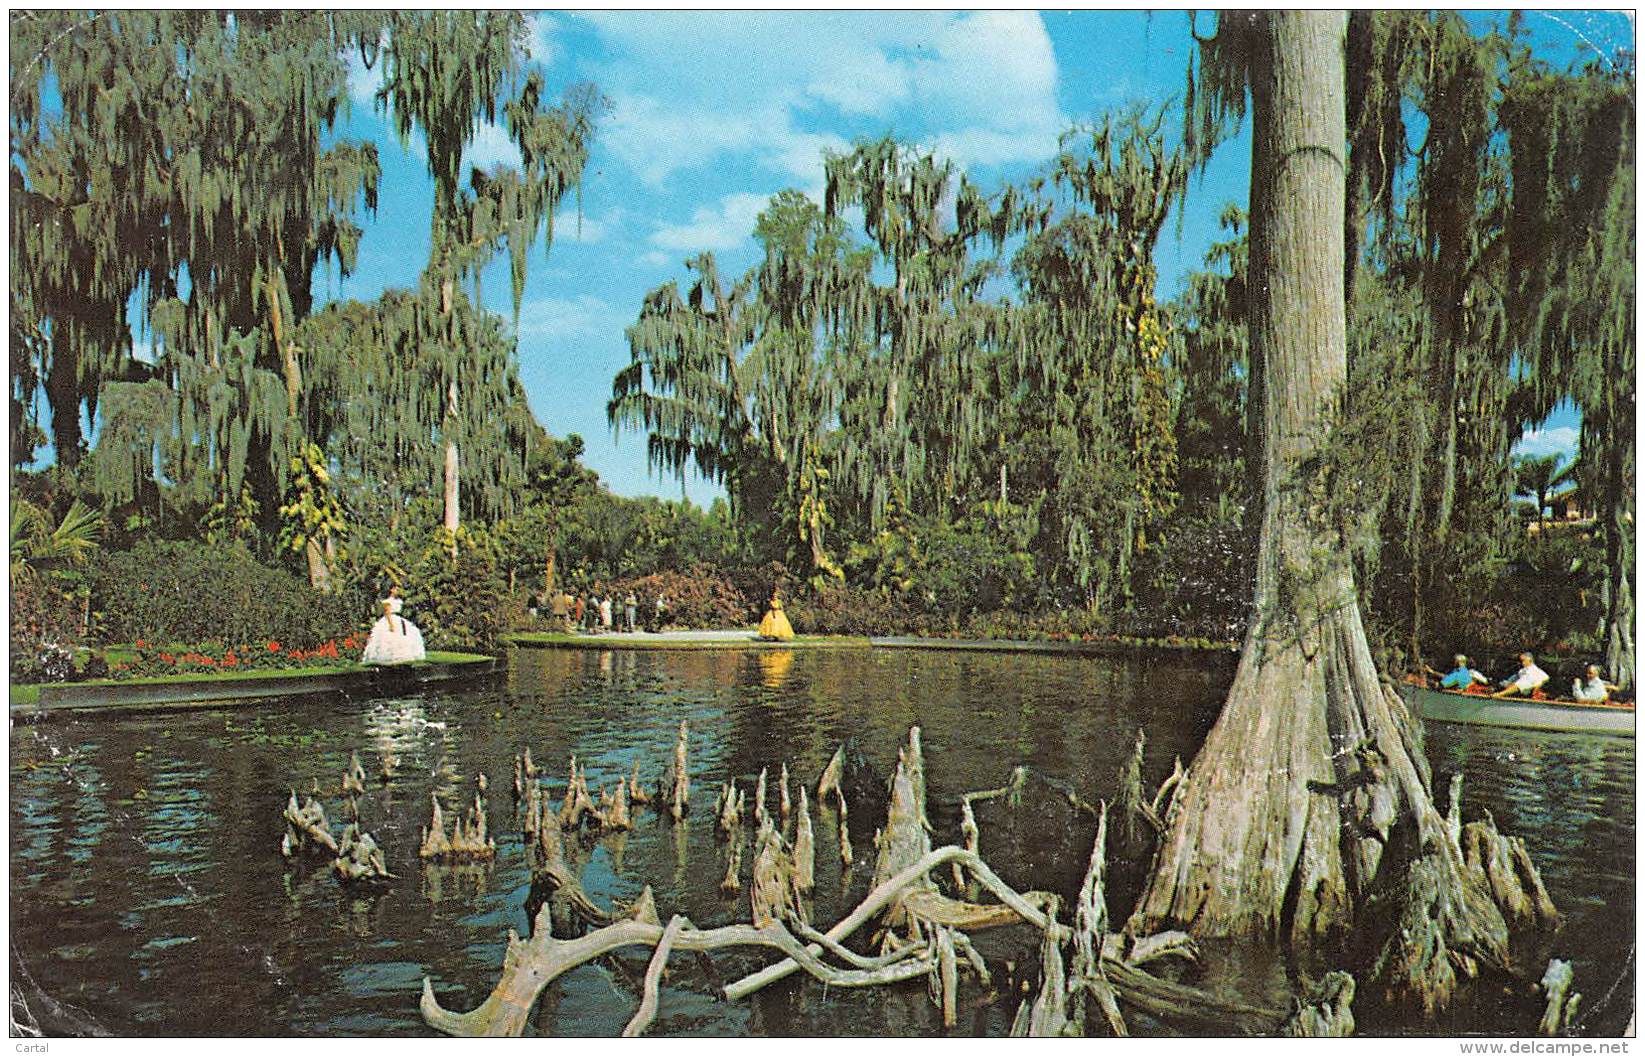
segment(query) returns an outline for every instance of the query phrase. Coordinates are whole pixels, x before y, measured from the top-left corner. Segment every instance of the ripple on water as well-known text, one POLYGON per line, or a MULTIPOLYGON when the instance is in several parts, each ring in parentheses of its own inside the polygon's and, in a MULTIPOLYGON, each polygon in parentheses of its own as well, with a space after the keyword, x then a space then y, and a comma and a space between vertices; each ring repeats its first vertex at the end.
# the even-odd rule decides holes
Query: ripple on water
MULTIPOLYGON (((746 890, 733 900, 719 895, 725 848, 713 832, 713 795, 732 776, 747 793, 762 766, 774 784, 781 763, 810 788, 839 743, 849 740, 873 774, 850 807, 857 869, 841 878, 830 809, 815 806, 819 852, 815 921, 835 921, 868 886, 879 793, 910 723, 924 728, 935 841, 953 840, 958 793, 1001 785, 1017 763, 1031 764, 1042 801, 1057 781, 1088 800, 1113 799, 1135 730, 1148 730, 1144 783, 1157 787, 1174 756, 1193 757, 1226 686, 1227 672, 1117 659, 879 651, 794 651, 787 661, 751 652, 640 653, 543 650, 514 653, 503 685, 354 703, 302 702, 255 711, 110 718, 73 747, 75 779, 18 763, 44 754, 35 733, 12 731, 12 940, 48 994, 96 996, 99 1019, 113 1031, 144 1034, 426 1035, 416 1007, 425 973, 454 1009, 477 1005, 494 983, 510 927, 524 934, 530 871, 509 794, 512 756, 528 744, 555 805, 573 753, 596 786, 627 776, 638 758, 644 785, 656 786, 669 762, 680 719, 691 721, 692 812, 680 828, 644 807, 624 839, 566 843, 591 898, 608 907, 652 884, 662 916, 680 911, 705 928, 747 915, 746 890), (384 746, 402 759, 398 777, 364 797, 362 811, 398 878, 385 896, 343 894, 323 861, 282 865, 276 852, 287 791, 319 782, 329 817, 340 818, 339 779, 353 749, 371 772, 384 746), (472 797, 474 774, 490 776, 490 817, 499 852, 492 868, 468 872, 424 870, 415 855, 431 789, 442 789, 448 814, 472 797), (245 970, 251 950, 273 959, 278 979, 245 970), (212 995, 212 1020, 189 1013, 212 995)), ((1491 811, 1505 832, 1523 835, 1569 921, 1560 941, 1577 953, 1583 993, 1598 996, 1627 972, 1634 923, 1633 742, 1432 726, 1426 740, 1438 787, 1463 772, 1465 816, 1491 811)), ((714 981, 690 957, 673 960, 656 1035, 930 1034, 941 1030, 922 986, 853 994, 800 981, 735 1005, 716 1000, 716 986, 768 955, 716 954, 714 981)), ((1091 825, 1053 797, 1026 812, 991 803, 977 812, 992 865, 1012 882, 1075 895, 1090 847, 1091 825)), ((547 1034, 616 1034, 634 1011, 644 952, 576 970, 547 990, 530 1027, 547 1034)), ((1012 1011, 997 1003, 959 1030, 1003 1034, 1012 1011)), ((1246 950, 1225 959, 1241 974, 1268 977, 1274 966, 1246 950)), ((1112 855, 1115 880, 1144 869, 1112 855)))

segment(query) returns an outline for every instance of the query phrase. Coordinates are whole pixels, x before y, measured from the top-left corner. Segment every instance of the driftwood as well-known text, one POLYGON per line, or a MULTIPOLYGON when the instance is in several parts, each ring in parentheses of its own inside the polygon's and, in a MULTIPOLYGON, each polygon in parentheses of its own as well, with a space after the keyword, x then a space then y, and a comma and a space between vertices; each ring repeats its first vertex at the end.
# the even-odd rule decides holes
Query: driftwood
POLYGON ((1355 992, 1354 979, 1349 973, 1333 970, 1311 991, 1308 997, 1295 999, 1292 1011, 1279 1033, 1289 1037, 1351 1037, 1356 1027, 1351 1007, 1355 992))
POLYGON ((287 828, 281 844, 282 855, 288 858, 301 854, 325 854, 335 857, 338 849, 336 838, 331 834, 323 806, 317 797, 310 795, 300 808, 293 789, 283 814, 287 828))
POLYGON ((780 820, 785 827, 790 819, 792 807, 789 786, 789 770, 785 760, 781 766, 779 786, 780 796, 780 820))
POLYGON ((387 880, 394 876, 387 869, 382 852, 370 834, 359 830, 358 826, 351 824, 344 831, 338 843, 337 855, 332 867, 342 881, 349 882, 367 882, 387 880))
POLYGON ((1577 1007, 1581 1000, 1581 994, 1569 992, 1575 978, 1570 962, 1558 959, 1551 959, 1539 984, 1545 995, 1546 1003, 1538 1028, 1540 1034, 1550 1036, 1565 1033, 1574 1019, 1577 1007))
MULTIPOLYGON (((445 1034, 469 1037, 507 1037, 520 1035, 541 990, 565 971, 608 953, 629 946, 657 946, 667 930, 653 921, 622 920, 573 940, 555 939, 542 920, 526 942, 511 931, 500 980, 483 1004, 469 1013, 452 1013, 441 1007, 426 976, 419 1009, 426 1023, 445 1034)), ((675 933, 671 950, 704 951, 736 946, 764 946, 783 952, 814 977, 832 987, 876 986, 925 975, 929 970, 928 959, 915 954, 876 970, 842 969, 824 964, 779 922, 760 929, 744 924, 701 930, 680 927, 675 933)))
POLYGON ((767 775, 766 769, 762 767, 756 782, 753 811, 753 823, 757 829, 765 825, 769 817, 766 809, 767 775))
POLYGON ((640 1036, 655 1018, 659 1003, 660 982, 669 954, 678 935, 690 922, 682 915, 674 915, 658 941, 644 979, 644 989, 641 1005, 623 1031, 622 1038, 632 1038, 640 1036))

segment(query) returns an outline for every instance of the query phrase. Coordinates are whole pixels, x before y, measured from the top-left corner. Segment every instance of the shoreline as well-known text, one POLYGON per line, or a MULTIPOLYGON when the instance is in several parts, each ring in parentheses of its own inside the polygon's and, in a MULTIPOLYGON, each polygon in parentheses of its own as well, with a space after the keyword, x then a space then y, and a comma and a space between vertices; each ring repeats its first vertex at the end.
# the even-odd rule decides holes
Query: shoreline
POLYGON ((170 711, 233 705, 269 700, 335 695, 350 697, 404 692, 427 686, 501 674, 502 658, 474 654, 432 651, 428 661, 392 666, 358 666, 330 671, 301 670, 267 671, 251 675, 198 672, 187 678, 144 677, 136 679, 14 685, 8 686, 8 710, 12 721, 25 723, 76 714, 170 711))
POLYGON ((789 641, 763 640, 753 629, 739 630, 685 630, 656 633, 649 632, 588 634, 556 632, 518 632, 502 636, 500 642, 512 648, 622 649, 631 650, 836 648, 923 649, 1113 656, 1152 651, 1238 658, 1238 644, 1131 638, 1069 641, 1054 640, 949 638, 904 635, 896 636, 801 635, 789 641))

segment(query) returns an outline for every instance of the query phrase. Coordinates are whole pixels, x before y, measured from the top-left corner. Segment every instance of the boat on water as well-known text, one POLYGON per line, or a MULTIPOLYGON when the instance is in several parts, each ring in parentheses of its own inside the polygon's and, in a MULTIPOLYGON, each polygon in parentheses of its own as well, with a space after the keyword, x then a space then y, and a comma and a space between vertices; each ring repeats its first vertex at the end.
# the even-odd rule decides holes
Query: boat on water
POLYGON ((1517 698, 1496 698, 1483 694, 1437 689, 1407 680, 1398 687, 1408 704, 1425 719, 1445 722, 1566 732, 1583 732, 1629 737, 1635 737, 1635 706, 1633 701, 1581 702, 1553 699, 1517 698))

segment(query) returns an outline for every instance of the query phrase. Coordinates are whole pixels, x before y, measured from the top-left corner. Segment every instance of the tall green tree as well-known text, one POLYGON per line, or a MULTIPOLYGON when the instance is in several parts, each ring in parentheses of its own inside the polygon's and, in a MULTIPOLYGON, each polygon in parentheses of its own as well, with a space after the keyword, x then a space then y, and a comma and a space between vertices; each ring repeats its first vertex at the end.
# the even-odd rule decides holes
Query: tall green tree
POLYGON ((1131 923, 1139 933, 1173 921, 1203 934, 1283 934, 1300 946, 1368 923, 1360 917, 1383 871, 1405 870, 1406 897, 1429 902, 1419 913, 1424 927, 1393 929, 1381 963, 1393 993, 1413 992, 1431 1006, 1444 1003, 1454 982, 1451 949, 1497 967, 1507 964, 1506 926, 1482 879, 1464 871, 1460 847, 1433 805, 1426 763, 1415 746, 1406 709, 1378 677, 1364 633, 1351 567, 1352 520, 1329 502, 1331 480, 1320 472, 1348 377, 1344 275, 1345 150, 1344 14, 1327 12, 1265 12, 1219 16, 1216 36, 1200 46, 1214 105, 1226 114, 1233 106, 1215 94, 1250 90, 1252 121, 1250 282, 1267 294, 1251 300, 1249 354, 1261 367, 1259 434, 1263 513, 1250 622, 1235 678, 1222 712, 1176 793, 1158 853, 1131 923))
POLYGON ((1070 201, 1044 228, 1030 231, 1013 264, 1023 290, 1020 310, 1011 314, 1016 354, 1005 358, 1009 382, 994 404, 1002 416, 1014 401, 1025 411, 1013 420, 1014 434, 1045 439, 1019 476, 1019 488, 1044 488, 1039 527, 1089 607, 1097 609, 1130 596, 1136 560, 1158 534, 1177 501, 1177 439, 1172 402, 1176 388, 1167 319, 1153 299, 1158 272, 1152 255, 1170 207, 1182 194, 1187 176, 1184 155, 1164 143, 1161 115, 1135 115, 1064 134, 1061 153, 1051 166, 1049 189, 1070 201))
POLYGON ((479 278, 483 267, 500 252, 509 252, 514 312, 518 316, 531 246, 552 244, 553 213, 567 193, 579 184, 592 139, 598 97, 586 89, 577 90, 559 105, 549 105, 541 73, 525 71, 527 28, 520 12, 399 12, 390 18, 384 83, 378 95, 403 143, 416 131, 425 139, 427 167, 434 181, 430 258, 420 290, 429 310, 419 315, 419 337, 428 349, 427 378, 445 400, 436 426, 444 441, 443 527, 454 539, 461 522, 460 447, 466 440, 463 391, 483 387, 493 375, 484 363, 471 362, 461 331, 457 303, 457 285, 471 277, 475 283, 474 304, 480 304, 479 278), (500 113, 523 162, 518 168, 500 166, 489 172, 471 171, 468 188, 462 186, 461 157, 482 122, 494 123, 500 113))
POLYGON ((633 362, 615 378, 607 415, 615 426, 647 431, 648 458, 653 468, 680 474, 688 463, 707 479, 726 485, 737 520, 752 530, 757 552, 824 576, 837 573, 827 542, 833 475, 840 455, 830 434, 840 401, 839 352, 854 342, 847 302, 868 269, 866 257, 850 245, 838 220, 830 219, 800 193, 787 190, 774 197, 758 219, 755 235, 765 250, 760 265, 727 286, 711 253, 686 262, 695 277, 684 294, 672 281, 648 295, 628 336, 633 362))
POLYGON ((188 496, 226 503, 249 487, 271 523, 289 461, 305 437, 295 399, 301 367, 289 330, 310 307, 312 272, 325 259, 349 270, 360 232, 349 217, 362 201, 373 205, 378 164, 371 148, 346 141, 324 145, 347 98, 343 51, 374 31, 370 17, 326 13, 86 12, 13 18, 12 200, 14 297, 41 338, 39 369, 14 378, 14 386, 39 378, 48 394, 59 457, 68 466, 78 460, 81 413, 94 420, 103 409, 109 458, 97 460, 95 479, 112 500, 127 500, 160 462, 161 475, 188 496), (135 357, 125 308, 134 298, 155 350, 151 357, 135 357), (48 80, 56 98, 43 102, 48 80))
POLYGON ((1635 311, 1636 210, 1635 69, 1631 56, 1600 56, 1579 72, 1558 73, 1519 46, 1502 106, 1502 121, 1512 153, 1513 200, 1507 227, 1508 334, 1525 367, 1515 425, 1540 424, 1561 400, 1572 400, 1582 417, 1578 473, 1595 504, 1605 550, 1606 584, 1601 633, 1608 673, 1624 684, 1634 679, 1636 443, 1635 311))
POLYGON ((854 396, 840 406, 841 427, 854 442, 838 484, 867 506, 871 528, 880 525, 893 486, 906 490, 902 497, 915 513, 944 517, 988 488, 975 456, 997 437, 989 393, 992 360, 1004 343, 1008 318, 1006 307, 989 299, 988 284, 1000 271, 997 259, 973 252, 985 242, 998 254, 1008 236, 1024 227, 1025 215, 1014 187, 990 199, 949 163, 886 138, 827 159, 824 212, 832 219, 854 205, 862 209, 864 232, 875 256, 876 269, 856 273, 853 287, 837 298, 857 342, 842 374, 841 386, 854 396))

